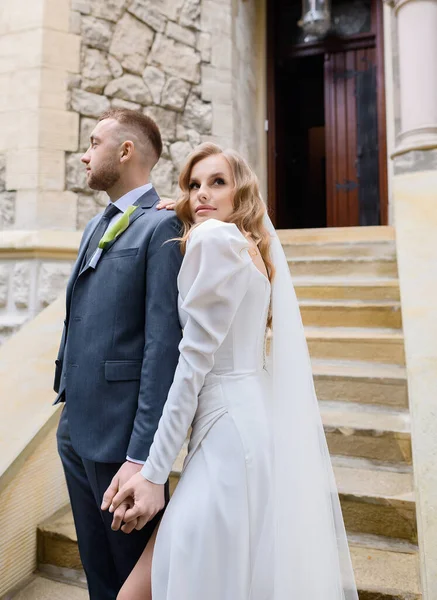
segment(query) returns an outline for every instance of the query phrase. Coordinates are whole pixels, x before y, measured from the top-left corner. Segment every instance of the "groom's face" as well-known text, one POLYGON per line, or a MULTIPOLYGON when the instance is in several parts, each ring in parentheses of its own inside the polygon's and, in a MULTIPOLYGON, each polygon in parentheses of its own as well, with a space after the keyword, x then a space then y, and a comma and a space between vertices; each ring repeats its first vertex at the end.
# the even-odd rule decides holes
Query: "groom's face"
POLYGON ((117 183, 120 178, 120 147, 119 124, 115 119, 104 119, 97 124, 90 137, 90 145, 88 149, 81 159, 86 166, 87 178, 87 183, 91 189, 105 191, 111 188, 117 183))

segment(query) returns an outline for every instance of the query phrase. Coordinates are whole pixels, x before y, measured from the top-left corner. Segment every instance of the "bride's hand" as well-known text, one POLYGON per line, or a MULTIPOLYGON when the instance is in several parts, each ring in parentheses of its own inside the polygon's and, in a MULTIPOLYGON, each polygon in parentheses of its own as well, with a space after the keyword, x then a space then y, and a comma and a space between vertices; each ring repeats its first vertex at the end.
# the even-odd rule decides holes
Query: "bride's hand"
POLYGON ((159 202, 155 207, 159 210, 163 209, 170 210, 174 210, 176 203, 176 201, 172 199, 166 198, 161 198, 159 202))
POLYGON ((114 513, 114 520, 113 527, 120 528, 121 520, 116 522, 117 509, 127 498, 131 498, 134 505, 125 512, 123 519, 126 525, 123 525, 122 530, 128 532, 132 531, 133 527, 128 525, 138 519, 134 529, 141 530, 145 524, 154 518, 158 512, 162 510, 165 506, 164 485, 156 484, 149 482, 139 471, 126 483, 114 497, 108 512, 114 513))

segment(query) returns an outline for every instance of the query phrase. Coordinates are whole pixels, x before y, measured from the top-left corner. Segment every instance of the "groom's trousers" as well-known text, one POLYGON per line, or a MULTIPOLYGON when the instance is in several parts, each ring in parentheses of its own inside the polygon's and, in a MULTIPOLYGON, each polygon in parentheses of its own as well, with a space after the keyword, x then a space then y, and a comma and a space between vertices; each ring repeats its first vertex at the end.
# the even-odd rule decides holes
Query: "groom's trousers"
POLYGON ((118 592, 140 557, 153 531, 162 515, 158 515, 140 531, 135 530, 128 535, 120 531, 115 532, 111 530, 112 516, 108 511, 101 511, 100 507, 104 493, 121 464, 115 463, 98 463, 84 459, 77 455, 71 443, 68 427, 67 407, 65 404, 57 433, 58 449, 64 468, 77 535, 80 555, 87 579, 90 600, 116 600, 118 592))

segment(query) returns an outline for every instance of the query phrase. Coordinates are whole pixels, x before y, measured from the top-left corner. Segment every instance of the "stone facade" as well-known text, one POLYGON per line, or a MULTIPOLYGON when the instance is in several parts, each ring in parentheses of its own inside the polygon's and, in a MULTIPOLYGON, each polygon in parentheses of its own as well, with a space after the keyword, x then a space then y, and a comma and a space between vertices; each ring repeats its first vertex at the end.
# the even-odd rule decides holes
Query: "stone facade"
POLYGON ((107 205, 107 194, 88 189, 81 157, 88 147, 90 134, 102 112, 111 107, 127 107, 144 112, 158 122, 163 138, 163 156, 152 173, 152 181, 162 197, 176 197, 178 193, 178 174, 189 152, 202 141, 213 141, 224 147, 234 147, 249 159, 263 182, 265 172, 263 159, 265 135, 259 133, 264 114, 259 99, 263 96, 265 80, 259 75, 263 68, 264 42, 257 37, 264 24, 264 0, 245 2, 241 0, 57 0, 57 10, 53 12, 48 0, 16 0, 17 10, 6 14, 6 21, 0 25, 0 57, 8 58, 0 66, 0 83, 8 92, 0 98, 0 230, 13 236, 0 240, 0 337, 14 331, 63 292, 77 247, 75 240, 68 261, 61 255, 40 256, 36 248, 24 257, 20 246, 24 232, 47 234, 52 230, 64 231, 67 237, 83 230, 87 222, 107 205), (38 37, 42 35, 43 53, 34 53, 38 37))
POLYGON ((77 228, 82 230, 87 221, 104 207, 107 201, 105 194, 91 192, 87 185, 83 166, 79 160, 89 144, 89 135, 101 113, 110 107, 124 106, 141 111, 155 119, 161 130, 164 146, 162 157, 152 174, 152 180, 162 196, 176 197, 178 172, 189 152, 204 139, 208 139, 212 132, 213 110, 211 94, 205 94, 202 85, 202 75, 211 61, 211 35, 202 29, 201 17, 202 5, 201 0, 162 0, 153 2, 144 0, 73 0, 71 7, 71 32, 81 35, 81 55, 80 72, 69 80, 68 109, 80 114, 78 152, 66 153, 66 188, 77 195, 77 228))

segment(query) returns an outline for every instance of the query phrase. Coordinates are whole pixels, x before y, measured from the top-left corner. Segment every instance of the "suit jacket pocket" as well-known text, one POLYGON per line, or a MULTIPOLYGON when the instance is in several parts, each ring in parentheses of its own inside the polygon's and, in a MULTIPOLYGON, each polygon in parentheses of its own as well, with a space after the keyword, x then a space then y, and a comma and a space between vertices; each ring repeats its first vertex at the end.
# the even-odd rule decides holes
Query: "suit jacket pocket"
POLYGON ((62 371, 62 361, 58 359, 56 360, 55 361, 55 373, 53 389, 57 394, 59 391, 60 384, 62 371))
POLYGON ((142 360, 127 360, 125 361, 105 361, 105 379, 108 381, 120 381, 139 380, 141 376, 142 360))
POLYGON ((134 248, 127 248, 118 250, 114 250, 108 249, 108 253, 103 253, 101 260, 107 260, 115 258, 119 258, 124 257, 133 256, 137 255, 139 251, 138 247, 134 248))

